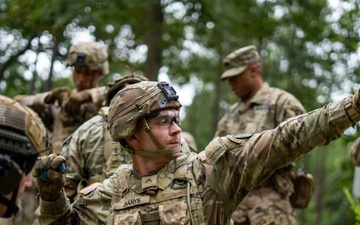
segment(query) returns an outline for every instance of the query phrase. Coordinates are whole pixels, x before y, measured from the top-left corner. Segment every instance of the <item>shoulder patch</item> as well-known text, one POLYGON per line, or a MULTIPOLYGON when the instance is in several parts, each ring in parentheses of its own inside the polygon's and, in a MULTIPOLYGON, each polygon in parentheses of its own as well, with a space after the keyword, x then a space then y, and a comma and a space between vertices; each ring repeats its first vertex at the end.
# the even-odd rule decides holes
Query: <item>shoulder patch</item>
POLYGON ((250 138, 255 134, 242 134, 240 135, 233 135, 234 138, 239 139, 246 139, 250 138))
POLYGON ((82 189, 80 191, 81 194, 86 195, 90 193, 96 188, 102 184, 98 182, 94 182, 96 183, 93 183, 82 189))

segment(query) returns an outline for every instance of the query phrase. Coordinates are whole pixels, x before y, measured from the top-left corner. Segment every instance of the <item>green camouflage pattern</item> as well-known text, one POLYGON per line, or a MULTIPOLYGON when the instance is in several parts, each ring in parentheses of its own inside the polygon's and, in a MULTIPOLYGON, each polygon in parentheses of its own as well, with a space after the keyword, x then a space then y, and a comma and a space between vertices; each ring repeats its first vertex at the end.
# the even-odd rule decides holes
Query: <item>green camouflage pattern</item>
POLYGON ((230 224, 232 213, 250 190, 257 186, 269 177, 276 170, 289 164, 318 146, 326 145, 339 138, 345 130, 360 120, 360 109, 355 109, 352 104, 352 97, 348 97, 338 102, 329 104, 321 108, 300 116, 294 117, 280 124, 277 128, 252 135, 218 137, 213 139, 202 153, 189 153, 169 162, 155 174, 148 176, 141 177, 133 170, 131 165, 124 165, 112 176, 99 185, 83 192, 71 206, 64 193, 57 201, 47 202, 40 198, 40 206, 36 212, 41 224, 87 224, 92 225, 105 224, 132 224, 151 224, 151 220, 159 220, 176 224, 230 224), (153 199, 158 207, 150 215, 153 199), (187 194, 186 201, 184 195, 184 183, 186 183, 187 194), (176 190, 176 195, 172 194, 172 190, 176 190), (143 217, 142 212, 148 215, 143 217), (126 218, 122 217, 127 214, 126 218), (188 162, 185 166, 184 162, 188 162))
POLYGON ((350 153, 351 155, 351 159, 353 163, 354 166, 360 166, 360 138, 357 138, 351 147, 350 153))
POLYGON ((260 61, 260 57, 254 45, 250 45, 239 49, 231 53, 224 58, 223 61, 224 68, 225 70, 221 76, 221 80, 224 80, 238 75, 245 71, 248 67, 249 66, 260 61))
POLYGON ((115 96, 118 91, 129 85, 143 81, 148 81, 148 78, 144 77, 146 76, 135 74, 136 73, 132 73, 128 75, 126 75, 117 80, 109 82, 108 84, 108 88, 105 101, 105 105, 108 106, 109 106, 111 99, 115 96))
POLYGON ((81 42, 79 43, 71 46, 68 53, 66 62, 67 66, 74 66, 80 63, 81 65, 79 66, 85 66, 91 70, 100 70, 104 76, 109 73, 108 53, 104 45, 101 44, 96 42, 81 42), (80 54, 84 54, 85 58, 84 61, 78 62, 78 58, 80 54))
POLYGON ((131 156, 125 151, 121 147, 119 143, 112 140, 107 128, 107 121, 108 107, 104 107, 100 109, 100 114, 95 116, 81 125, 73 134, 66 139, 63 145, 63 149, 62 156, 66 159, 67 169, 65 189, 68 197, 72 200, 79 190, 85 187, 89 184, 102 181, 107 178, 115 172, 120 164, 124 164, 131 163, 131 156))
MULTIPOLYGON (((50 92, 41 93, 34 95, 22 97, 19 101, 23 104, 31 108, 36 112, 37 112, 44 123, 48 131, 50 138, 51 146, 51 151, 56 154, 61 155, 63 141, 75 131, 81 124, 97 114, 98 111, 102 106, 104 102, 106 93, 106 87, 98 87, 90 89, 92 101, 93 102, 81 104, 81 113, 78 115, 68 115, 63 108, 60 107, 56 102, 50 105, 45 103, 44 104, 44 100, 49 93, 50 92)), ((72 92, 77 92, 77 90, 73 90, 72 92)))
MULTIPOLYGON (((271 87, 265 82, 253 98, 245 103, 240 100, 232 106, 219 122, 216 135, 222 136, 228 134, 249 134, 256 133, 274 128, 283 121, 299 114, 306 113, 299 100, 289 93, 279 89, 271 87)), ((262 224, 295 225, 297 224, 290 201, 290 197, 294 190, 292 179, 292 171, 293 165, 288 166, 276 171, 273 175, 258 187, 249 193, 245 199, 243 200, 234 213, 232 218, 235 224, 262 224)))
POLYGON ((166 101, 164 106, 161 105, 166 98, 164 93, 157 87, 158 82, 148 81, 144 81, 126 87, 117 93, 110 102, 110 108, 108 117, 110 133, 114 141, 120 140, 132 135, 134 132, 136 127, 137 121, 146 115, 161 109, 173 108, 178 109, 182 106, 177 100, 166 101))

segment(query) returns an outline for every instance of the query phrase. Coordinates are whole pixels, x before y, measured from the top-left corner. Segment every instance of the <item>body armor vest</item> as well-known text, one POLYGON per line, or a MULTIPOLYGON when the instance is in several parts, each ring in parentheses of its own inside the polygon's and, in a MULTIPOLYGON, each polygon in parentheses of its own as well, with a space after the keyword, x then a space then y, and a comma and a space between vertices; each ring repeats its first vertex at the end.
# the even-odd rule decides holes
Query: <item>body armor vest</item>
POLYGON ((108 221, 108 224, 144 224, 148 225, 159 224, 192 224, 205 224, 202 202, 199 194, 202 190, 201 184, 198 184, 193 174, 193 162, 197 155, 190 153, 189 155, 185 155, 178 158, 165 173, 159 173, 152 175, 141 177, 130 167, 127 169, 118 171, 119 182, 114 191, 114 196, 112 200, 112 210, 113 216, 112 221, 108 221), (124 180, 128 181, 125 186, 124 180))

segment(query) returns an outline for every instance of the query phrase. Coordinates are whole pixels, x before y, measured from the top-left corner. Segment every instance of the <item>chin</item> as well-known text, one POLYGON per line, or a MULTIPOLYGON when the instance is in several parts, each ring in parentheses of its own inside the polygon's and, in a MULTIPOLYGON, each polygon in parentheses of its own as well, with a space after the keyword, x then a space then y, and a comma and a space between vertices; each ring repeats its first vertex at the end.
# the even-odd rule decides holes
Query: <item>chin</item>
POLYGON ((174 159, 179 157, 180 155, 181 157, 181 152, 176 152, 178 153, 175 153, 171 155, 174 159))

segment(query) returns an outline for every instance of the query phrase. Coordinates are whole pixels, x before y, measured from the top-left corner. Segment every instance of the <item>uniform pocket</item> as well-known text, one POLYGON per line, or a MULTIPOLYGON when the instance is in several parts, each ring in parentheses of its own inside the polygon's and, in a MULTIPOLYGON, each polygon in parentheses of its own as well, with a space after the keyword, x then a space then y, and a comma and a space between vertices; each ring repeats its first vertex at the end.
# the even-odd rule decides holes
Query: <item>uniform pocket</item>
POLYGON ((162 225, 179 224, 183 225, 188 224, 190 224, 190 217, 187 205, 185 201, 181 201, 173 204, 167 205, 161 205, 159 206, 159 210, 160 224, 162 225))
POLYGON ((143 224, 141 218, 141 214, 138 210, 137 212, 129 214, 125 213, 121 213, 117 214, 115 212, 113 224, 111 221, 106 222, 108 223, 106 224, 121 225, 125 224, 130 225, 141 225, 143 224))

